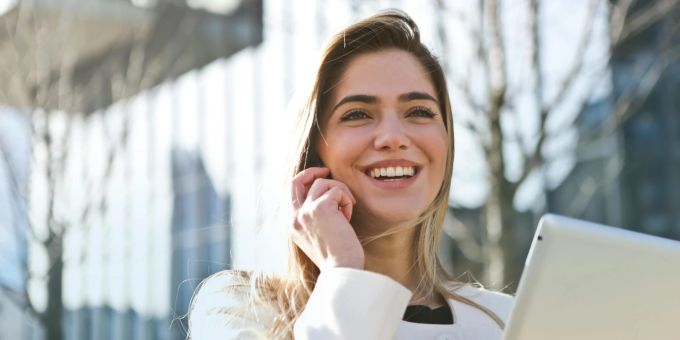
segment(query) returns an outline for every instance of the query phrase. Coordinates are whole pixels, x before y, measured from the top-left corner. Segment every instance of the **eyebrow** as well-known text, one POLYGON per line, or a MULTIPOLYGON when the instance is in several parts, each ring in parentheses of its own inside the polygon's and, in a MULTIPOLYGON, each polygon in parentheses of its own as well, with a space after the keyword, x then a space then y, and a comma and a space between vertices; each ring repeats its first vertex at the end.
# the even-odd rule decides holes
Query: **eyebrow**
POLYGON ((424 92, 408 92, 410 93, 403 94, 399 96, 399 101, 403 101, 422 100, 429 100, 434 102, 438 104, 438 100, 433 97, 430 95, 424 92))
MULTIPOLYGON (((330 112, 334 112, 338 107, 347 103, 354 102, 358 102, 370 104, 376 103, 378 100, 376 96, 364 95, 350 95, 345 97, 336 104, 330 112)), ((433 97, 427 93, 423 92, 412 91, 401 95, 397 99, 402 102, 416 100, 429 100, 434 102, 438 104, 438 100, 433 97)))

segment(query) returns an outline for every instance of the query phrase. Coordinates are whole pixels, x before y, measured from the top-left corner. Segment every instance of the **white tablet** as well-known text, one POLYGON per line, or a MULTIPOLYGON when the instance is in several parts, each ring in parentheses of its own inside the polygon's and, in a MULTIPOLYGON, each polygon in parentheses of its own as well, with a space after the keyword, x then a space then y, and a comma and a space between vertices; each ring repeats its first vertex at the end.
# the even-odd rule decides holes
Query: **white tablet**
POLYGON ((535 235, 518 288, 515 304, 506 327, 505 340, 614 339, 619 340, 680 340, 680 242, 554 215, 547 215, 542 218, 535 235))

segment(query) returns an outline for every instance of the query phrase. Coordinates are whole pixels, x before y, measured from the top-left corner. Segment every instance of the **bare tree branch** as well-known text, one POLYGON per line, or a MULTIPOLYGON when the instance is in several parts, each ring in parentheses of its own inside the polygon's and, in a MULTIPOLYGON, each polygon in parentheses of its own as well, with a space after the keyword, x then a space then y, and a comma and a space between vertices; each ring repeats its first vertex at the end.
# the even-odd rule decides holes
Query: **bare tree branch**
POLYGON ((9 298, 14 304, 22 309, 31 316, 35 318, 39 318, 40 314, 35 308, 33 304, 28 297, 24 289, 24 293, 19 295, 12 289, 3 285, 0 285, 0 290, 5 291, 5 296, 9 298))
POLYGON ((666 53, 660 57, 661 62, 654 63, 642 76, 639 82, 636 82, 636 86, 629 88, 621 95, 617 99, 614 106, 614 113, 603 127, 603 134, 608 135, 612 133, 625 122, 630 119, 639 108, 645 102, 660 79, 671 64, 680 60, 680 48, 666 53))
POLYGON ((479 245, 470 232, 470 227, 457 218, 453 214, 449 213, 446 215, 451 223, 444 223, 442 229, 447 236, 456 241, 456 244, 465 258, 471 261, 479 263, 483 263, 483 251, 481 246, 479 245))
POLYGON ((529 3, 528 19, 529 23, 529 29, 531 38, 530 40, 530 68, 534 77, 534 97, 536 107, 540 110, 543 105, 543 75, 541 71, 542 63, 541 64, 540 53, 539 24, 539 16, 540 10, 538 0, 530 0, 529 3))
POLYGON ((539 16, 540 10, 538 0, 530 0, 529 5, 528 12, 531 39, 530 52, 530 66, 534 79, 534 97, 535 107, 539 113, 539 139, 532 153, 524 158, 524 162, 520 178, 512 185, 515 191, 526 179, 540 163, 543 144, 545 140, 545 126, 548 114, 549 113, 543 103, 544 99, 543 92, 543 76, 541 71, 542 65, 540 56, 539 21, 539 16))
POLYGON ((618 43, 622 42, 635 35, 652 26, 662 18, 666 17, 670 13, 677 10, 680 3, 678 0, 659 0, 651 2, 645 9, 637 13, 627 21, 625 25, 621 25, 621 32, 616 36, 614 41, 618 43))
MULTIPOLYGON (((573 85, 575 79, 581 72, 583 65, 583 57, 592 35, 592 24, 597 7, 597 1, 592 0, 590 4, 588 18, 585 29, 579 44, 576 60, 553 101, 550 105, 541 109, 539 134, 541 133, 533 153, 525 159, 523 174, 515 184, 520 185, 541 163, 543 145, 547 139, 545 125, 548 117, 566 96, 566 94, 573 85)), ((614 120, 610 120, 604 131, 605 134, 613 133, 615 129, 628 119, 637 106, 633 106, 633 97, 642 97, 646 99, 661 75, 660 71, 666 69, 673 60, 673 54, 647 73, 637 85, 647 84, 646 88, 637 86, 618 97, 615 108, 614 120), (636 91, 638 96, 632 96, 636 91)), ((647 9, 643 16, 645 18, 644 22, 648 25, 662 18, 658 10, 647 9), (646 14, 650 12, 658 15, 646 14)), ((628 9, 631 3, 623 0, 612 15, 617 20, 626 13, 619 13, 628 9)), ((601 78, 595 76, 589 87, 591 92, 601 78)), ((584 112, 588 105, 587 98, 581 104, 578 112, 584 112)), ((612 56, 608 55, 606 64, 610 63, 612 56)), ((532 4, 538 3, 536 0, 532 0, 532 4)), ((667 8, 671 5, 667 5, 661 8, 667 8)), ((642 104, 637 99, 635 103, 642 104)), ((606 68, 600 75, 605 74, 606 68)), ((668 1, 676 3, 678 1, 668 1)))
POLYGON ((489 43, 489 50, 487 64, 490 84, 488 96, 489 104, 487 112, 489 124, 490 142, 485 155, 489 167, 490 193, 484 209, 485 217, 484 250, 488 264, 485 269, 486 280, 493 286, 503 284, 504 277, 507 267, 503 249, 508 243, 508 229, 512 227, 506 224, 509 210, 508 196, 512 193, 505 176, 506 160, 505 152, 503 147, 504 133, 502 128, 501 113, 506 102, 507 88, 506 66, 504 44, 501 32, 502 24, 499 5, 496 0, 486 1, 484 14, 490 28, 489 43))
POLYGON ((571 199, 571 203, 567 208, 567 215, 572 216, 582 216, 585 211, 591 204, 596 193, 602 188, 612 184, 618 179, 619 179, 623 171, 625 163, 615 159, 610 159, 605 167, 605 173, 601 179, 595 178, 595 176, 589 176, 580 183, 577 195, 571 199))
POLYGON ((523 183, 534 170, 542 164, 542 157, 543 147, 547 138, 546 124, 549 116, 554 112, 555 108, 565 100, 567 91, 573 86, 575 80, 581 73, 583 66, 587 48, 590 43, 592 35, 592 31, 595 15, 599 0, 591 0, 590 2, 583 32, 578 43, 573 64, 562 83, 556 95, 550 104, 544 104, 542 66, 539 51, 540 49, 538 17, 540 12, 538 0, 531 0, 529 8, 529 16, 532 47, 531 48, 531 67, 533 71, 535 84, 534 94, 536 103, 536 107, 539 111, 539 137, 532 153, 525 157, 522 173, 520 177, 514 184, 516 188, 523 183))
MULTIPOLYGON (((540 21, 540 1, 529 0, 528 13, 530 54, 529 67, 533 79, 532 88, 538 132, 531 141, 522 139, 528 137, 520 127, 521 122, 513 105, 513 97, 517 96, 523 101, 523 94, 513 93, 509 89, 516 85, 507 84, 508 67, 505 63, 506 50, 502 40, 498 1, 479 1, 481 20, 478 39, 472 39, 472 47, 478 55, 484 74, 480 80, 486 93, 475 98, 477 84, 464 78, 455 83, 463 95, 464 103, 474 111, 484 114, 488 129, 480 129, 480 120, 463 121, 463 126, 475 134, 488 133, 487 143, 483 144, 488 167, 489 195, 484 205, 483 220, 485 230, 481 247, 485 257, 485 269, 487 284, 502 283, 503 276, 515 278, 515 259, 498 260, 498 256, 513 256, 513 241, 507 237, 517 231, 517 213, 514 209, 514 199, 519 187, 532 174, 556 160, 546 156, 544 150, 546 144, 555 133, 548 131, 547 124, 551 116, 569 104, 576 106, 575 114, 580 115, 589 108, 590 95, 609 75, 613 59, 621 55, 617 49, 624 47, 622 42, 664 20, 663 34, 667 32, 666 42, 677 42, 677 22, 668 13, 675 13, 678 0, 661 0, 641 9, 633 0, 606 1, 602 0, 590 0, 583 18, 582 31, 578 32, 573 58, 564 75, 555 85, 555 94, 547 99, 545 89, 548 79, 542 71, 544 64, 540 36, 548 22, 540 21), (588 53, 595 39, 594 31, 599 28, 599 20, 604 6, 609 6, 610 11, 607 20, 610 35, 608 55, 600 60, 591 60, 588 53), (523 168, 518 180, 509 181, 505 176, 507 156, 504 148, 514 142, 519 142, 522 150, 523 168), (570 95, 576 88, 580 91, 583 84, 585 98, 574 98, 570 95), (503 125, 507 118, 514 118, 516 125, 514 131, 503 125)), ((636 84, 621 94, 617 93, 612 112, 599 134, 606 137, 637 112, 647 99, 667 68, 678 60, 677 48, 667 43, 656 51, 653 61, 641 76, 635 76, 636 84)), ((580 204, 587 200, 589 195, 594 195, 597 188, 587 181, 581 184, 580 204)), ((574 144, 566 146, 568 154, 575 152, 574 144)), ((584 211, 582 205, 569 207, 573 211, 584 211)))
MULTIPOLYGON (((17 242, 22 242, 18 235, 26 235, 29 240, 34 231, 30 225, 30 221, 27 215, 26 204, 24 203, 27 199, 21 188, 19 181, 19 172, 14 165, 8 154, 9 147, 5 144, 3 139, 0 138, 0 154, 2 161, 0 164, 5 166, 9 175, 11 198, 17 200, 9 205, 23 209, 23 214, 28 224, 26 230, 20 229, 22 225, 19 223, 14 223, 13 226, 15 228, 14 232, 18 239, 17 242)), ((21 306, 24 310, 32 316, 37 318, 39 315, 28 295, 28 289, 22 290, 21 298, 10 288, 0 285, 0 289, 6 290, 6 294, 17 306, 21 306)), ((28 268, 26 258, 19 256, 22 260, 24 268, 28 268)))
POLYGON ((617 1, 611 1, 610 4, 609 29, 609 35, 610 43, 616 42, 620 41, 620 38, 625 26, 628 14, 633 1, 634 0, 619 0, 617 1))
POLYGON ((449 74, 450 67, 449 66, 448 36, 446 28, 446 18, 448 14, 448 8, 443 0, 435 0, 436 19, 436 32, 439 43, 442 67, 445 74, 449 74))
MULTIPOLYGON (((463 94, 459 97, 464 105, 472 111, 472 116, 464 121, 457 122, 470 131, 471 131, 482 147, 487 151, 489 147, 489 126, 487 112, 488 108, 484 102, 480 102, 471 89, 471 80, 476 78, 469 76, 473 68, 467 67, 460 76, 452 76, 450 80, 453 86, 463 94)), ((483 71, 485 84, 483 84, 487 92, 490 85, 488 65, 488 56, 485 39, 485 2, 480 0, 477 4, 479 16, 479 24, 466 26, 476 57, 481 64, 483 71)))
MULTIPOLYGON (((471 132, 472 134, 484 149, 488 149, 489 145, 488 130, 484 124, 480 120, 486 122, 486 116, 484 115, 485 109, 479 105, 482 105, 476 102, 469 88, 469 82, 453 81, 453 85, 464 94, 458 98, 464 102, 462 103, 473 111, 471 117, 464 117, 461 119, 456 120, 456 122, 471 132)), ((464 79, 470 79, 467 75, 464 79)))
POLYGON ((501 111, 505 102, 505 98, 507 86, 506 81, 506 74, 505 53, 501 30, 502 25, 498 2, 495 0, 485 2, 485 14, 491 31, 490 35, 489 52, 486 57, 488 69, 487 70, 491 83, 489 89, 489 104, 487 112, 490 128, 490 144, 487 150, 487 158, 494 173, 503 175, 504 171, 504 161, 502 144, 503 138, 503 131, 501 127, 501 111))
MULTIPOLYGON (((466 105, 472 110, 475 115, 482 115, 487 109, 484 104, 477 101, 471 91, 469 81, 461 81, 458 79, 453 79, 453 85, 459 90, 463 93, 462 99, 464 100, 466 105)), ((461 79, 470 79, 469 73, 466 73, 461 79)))
MULTIPOLYGON (((595 147, 600 143, 602 139, 610 136, 620 129, 622 125, 635 116, 641 106, 648 98, 657 83, 671 64, 680 60, 680 49, 666 52, 667 57, 661 58, 666 61, 660 63, 652 61, 651 65, 647 65, 646 70, 641 74, 633 76, 641 81, 638 81, 619 96, 613 104, 612 112, 602 124, 594 136, 582 134, 579 147, 583 149, 590 149, 595 147)), ((582 115, 590 105, 589 101, 585 100, 580 103, 578 111, 582 115)), ((558 150, 554 152, 558 154, 570 152, 572 145, 567 145, 565 150, 558 150)), ((598 82, 593 81, 589 88, 594 88, 598 82)))
MULTIPOLYGON (((573 87, 575 79, 581 74, 586 55, 586 51, 592 40, 593 34, 593 28, 595 20, 595 16, 600 0, 591 0, 589 5, 587 14, 585 20, 583 32, 575 51, 574 62, 571 67, 562 83, 556 95, 551 102, 546 108, 546 112, 550 113, 567 98, 566 93, 573 87)), ((534 3, 538 0, 531 0, 534 3)))
POLYGON ((499 12, 500 6, 496 0, 492 0, 485 2, 488 6, 485 10, 486 16, 488 20, 490 29, 489 44, 489 50, 486 56, 488 60, 490 85, 491 107, 490 111, 494 111, 493 107, 502 107, 505 99, 507 85, 506 80, 506 67, 504 39, 502 33, 502 20, 499 12))
MULTIPOLYGON (((486 24, 487 20, 486 15, 487 10, 485 6, 486 1, 482 0, 478 0, 479 25, 476 30, 472 30, 472 41, 475 47, 475 51, 477 56, 477 60, 479 60, 484 74, 482 78, 485 82, 484 84, 484 89, 488 92, 491 87, 490 73, 488 59, 487 39, 486 24)), ((487 110, 481 111, 486 113, 487 110)))

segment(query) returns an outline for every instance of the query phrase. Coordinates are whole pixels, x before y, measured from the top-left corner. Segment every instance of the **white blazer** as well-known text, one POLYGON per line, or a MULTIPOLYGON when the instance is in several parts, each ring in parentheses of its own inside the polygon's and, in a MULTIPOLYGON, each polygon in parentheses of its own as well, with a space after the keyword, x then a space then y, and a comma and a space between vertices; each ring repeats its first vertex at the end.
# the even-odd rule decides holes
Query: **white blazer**
MULTIPOLYGON (((411 291, 389 277, 372 272, 347 268, 325 269, 321 274, 305 308, 294 326, 294 335, 297 340, 343 339, 362 340, 384 339, 389 340, 424 339, 441 340, 500 340, 503 333, 497 323, 481 310, 454 300, 447 300, 454 317, 454 324, 424 324, 402 321, 403 315, 412 295, 411 291)), ((229 309, 248 302, 239 294, 228 294, 223 287, 232 282, 228 275, 217 275, 208 280, 195 297, 190 319, 190 338, 194 340, 213 339, 262 339, 276 317, 273 310, 264 306, 251 306, 252 318, 229 317, 229 309)), ((460 295, 488 308, 505 322, 510 312, 513 301, 512 296, 467 286, 456 291, 460 295)))

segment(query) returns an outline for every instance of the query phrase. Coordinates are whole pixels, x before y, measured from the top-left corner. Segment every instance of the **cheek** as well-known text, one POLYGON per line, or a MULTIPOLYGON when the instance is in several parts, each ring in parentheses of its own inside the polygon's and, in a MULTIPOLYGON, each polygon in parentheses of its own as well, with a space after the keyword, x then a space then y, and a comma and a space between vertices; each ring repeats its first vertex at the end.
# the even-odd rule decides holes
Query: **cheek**
POLYGON ((350 133, 347 131, 342 131, 334 130, 325 135, 325 140, 322 139, 318 148, 321 159, 325 166, 331 169, 332 174, 339 179, 345 176, 349 173, 364 149, 362 138, 355 133, 350 133))
POLYGON ((420 131, 419 134, 425 137, 421 139, 424 147, 427 151, 428 155, 433 163, 438 163, 445 164, 447 155, 449 142, 447 133, 444 127, 433 127, 424 131, 420 131))
POLYGON ((425 141, 425 147, 430 158, 433 168, 433 182, 440 183, 443 181, 446 170, 447 160, 447 156, 449 145, 449 141, 447 133, 445 129, 442 127, 434 131, 430 131, 423 135, 428 136, 428 137, 425 141))

